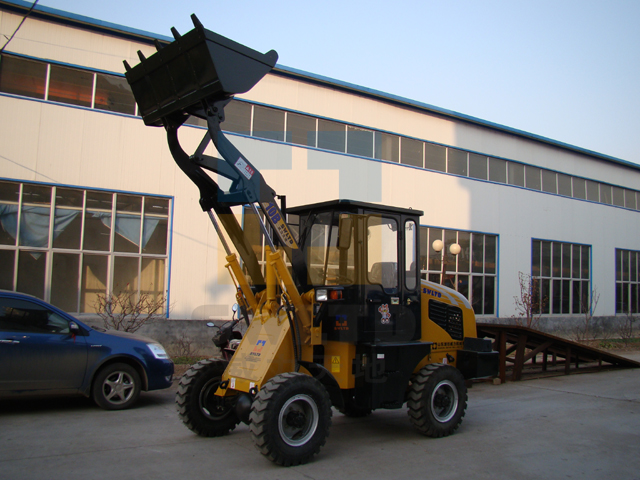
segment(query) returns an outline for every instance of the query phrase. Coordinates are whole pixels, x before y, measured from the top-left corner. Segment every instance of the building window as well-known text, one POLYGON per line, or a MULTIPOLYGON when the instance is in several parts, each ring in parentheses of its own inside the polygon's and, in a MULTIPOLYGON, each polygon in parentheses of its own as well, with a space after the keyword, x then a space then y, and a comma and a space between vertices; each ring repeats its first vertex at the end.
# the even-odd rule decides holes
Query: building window
POLYGON ((400 151, 401 159, 401 163, 422 168, 423 166, 423 142, 417 140, 404 137, 401 137, 401 146, 400 151))
POLYGON ((136 106, 134 97, 128 84, 125 78, 111 75, 101 74, 96 74, 96 88, 94 102, 94 108, 109 111, 127 114, 134 115, 136 106))
POLYGON ((507 183, 507 163, 505 160, 494 158, 489 158, 489 180, 494 182, 503 183, 507 183))
POLYGON ((284 118, 285 116, 284 111, 276 109, 259 106, 254 106, 253 121, 253 136, 282 142, 284 139, 284 118))
POLYGON ((51 65, 49 84, 47 99, 53 101, 87 107, 92 107, 93 84, 95 74, 77 69, 64 67, 56 65, 51 65))
POLYGON ((374 140, 373 131, 364 129, 358 127, 348 126, 347 129, 347 153, 355 155, 373 158, 374 140))
POLYGON ((456 175, 467 176, 468 166, 467 167, 468 160, 467 162, 468 153, 464 151, 450 148, 448 150, 448 172, 456 175))
POLYGON ((251 135, 251 123, 252 105, 247 103, 233 100, 224 108, 225 119, 220 128, 225 131, 247 135, 251 135))
POLYGON ((0 181, 0 263, 4 266, 0 271, 0 288, 32 294, 67 311, 77 313, 95 313, 94 305, 98 294, 113 293, 128 290, 159 296, 165 295, 169 216, 169 198, 6 181, 0 181))
POLYGON ((508 162, 508 184, 523 187, 525 186, 525 180, 524 165, 522 164, 512 162, 508 162))
POLYGON ((616 313, 633 314, 640 312, 640 252, 620 249, 615 249, 616 271, 616 313))
POLYGON ((44 63, 6 55, 0 56, 0 91, 7 93, 35 98, 41 99, 45 99, 45 90, 48 65, 44 63))
POLYGON ((429 143, 425 143, 425 168, 442 172, 446 172, 446 147, 429 143))
POLYGON ((314 147, 316 146, 316 119, 313 117, 288 112, 286 120, 286 142, 305 146, 314 147))
POLYGON ((487 180, 487 157, 480 155, 471 153, 469 156, 469 177, 478 179, 487 180))
POLYGON ((397 163, 399 162, 399 144, 400 140, 399 136, 380 132, 374 132, 375 140, 375 158, 377 159, 389 161, 397 163))
POLYGON ((531 166, 526 164, 525 169, 525 184, 526 188, 536 190, 541 190, 541 168, 531 166))
POLYGON ((335 151, 345 153, 346 125, 340 123, 327 120, 319 119, 318 122, 318 148, 335 151))
POLYGON ((496 315, 497 264, 497 236, 483 233, 449 230, 437 228, 421 227, 420 265, 422 278, 436 283, 440 283, 456 290, 469 299, 476 315, 496 315), (451 254, 449 248, 454 242, 461 246, 461 252, 457 255, 451 254), (435 251, 433 243, 437 240, 443 241, 444 247, 440 252, 435 251))
POLYGON ((562 242, 538 240, 533 239, 532 244, 532 279, 537 302, 535 313, 550 314, 580 314, 590 307, 591 296, 590 277, 590 246, 562 242))

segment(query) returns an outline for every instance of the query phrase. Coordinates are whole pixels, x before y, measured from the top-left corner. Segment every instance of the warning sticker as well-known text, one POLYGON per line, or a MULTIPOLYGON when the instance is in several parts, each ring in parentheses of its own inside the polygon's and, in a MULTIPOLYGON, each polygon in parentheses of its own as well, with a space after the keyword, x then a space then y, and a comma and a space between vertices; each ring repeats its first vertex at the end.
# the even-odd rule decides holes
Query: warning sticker
POLYGON ((331 373, 340 372, 340 356, 332 356, 331 359, 331 373))
POLYGON ((235 164, 235 166, 246 178, 250 180, 254 174, 255 172, 253 168, 241 157, 239 157, 235 164))

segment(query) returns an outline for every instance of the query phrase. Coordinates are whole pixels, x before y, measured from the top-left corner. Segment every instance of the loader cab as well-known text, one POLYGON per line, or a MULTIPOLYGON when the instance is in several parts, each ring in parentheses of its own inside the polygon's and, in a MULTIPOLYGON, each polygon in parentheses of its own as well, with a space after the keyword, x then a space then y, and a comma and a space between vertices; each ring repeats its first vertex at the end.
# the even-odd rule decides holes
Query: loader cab
POLYGON ((415 341, 421 337, 419 259, 419 219, 423 212, 417 210, 397 208, 347 200, 338 200, 287 209, 290 224, 299 224, 299 251, 294 253, 293 269, 302 291, 315 290, 316 300, 314 316, 323 325, 323 334, 329 340, 357 343, 369 343, 415 341))

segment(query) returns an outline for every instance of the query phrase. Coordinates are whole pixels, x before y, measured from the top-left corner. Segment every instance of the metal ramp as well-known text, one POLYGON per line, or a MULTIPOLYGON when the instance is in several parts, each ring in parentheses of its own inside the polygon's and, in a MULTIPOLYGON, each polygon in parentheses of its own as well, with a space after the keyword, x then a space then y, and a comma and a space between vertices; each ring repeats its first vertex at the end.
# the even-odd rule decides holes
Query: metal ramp
POLYGON ((499 377, 502 383, 508 380, 512 381, 549 376, 566 375, 574 373, 583 373, 623 368, 640 368, 640 363, 608 352, 529 328, 520 326, 499 324, 477 323, 477 329, 478 337, 493 338, 493 350, 500 352, 499 363, 499 377))

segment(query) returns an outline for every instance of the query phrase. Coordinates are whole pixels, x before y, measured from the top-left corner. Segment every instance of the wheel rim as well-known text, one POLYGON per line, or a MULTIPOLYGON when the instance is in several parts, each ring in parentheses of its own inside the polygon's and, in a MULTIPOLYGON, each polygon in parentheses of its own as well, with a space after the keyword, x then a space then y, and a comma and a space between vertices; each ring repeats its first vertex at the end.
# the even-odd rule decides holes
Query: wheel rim
POLYGON ((135 392, 135 381, 131 375, 122 371, 117 371, 108 376, 105 380, 102 387, 104 398, 110 403, 116 405, 120 405, 125 403, 131 399, 135 392))
POLYGON ((226 405, 223 397, 218 397, 215 395, 220 383, 220 378, 216 378, 208 381, 201 390, 199 396, 199 406, 200 410, 206 418, 213 420, 219 420, 229 414, 230 408, 226 405))
POLYGON ((278 423, 280 435, 284 442, 291 446, 299 446, 303 445, 309 441, 317 430, 319 416, 317 406, 315 402, 309 395, 304 394, 300 394, 292 397, 284 404, 280 411, 278 419, 278 423))
POLYGON ((454 384, 449 380, 443 380, 436 386, 431 396, 431 410, 436 421, 441 423, 445 423, 452 419, 456 413, 458 404, 458 391, 454 384))

